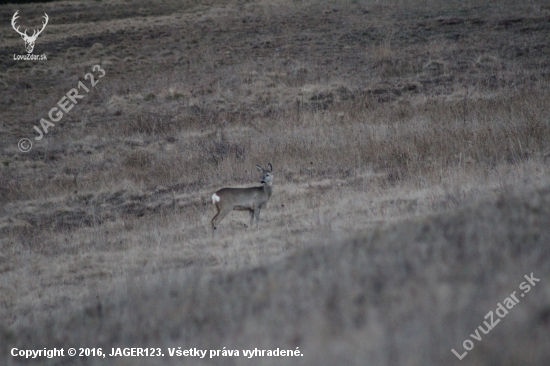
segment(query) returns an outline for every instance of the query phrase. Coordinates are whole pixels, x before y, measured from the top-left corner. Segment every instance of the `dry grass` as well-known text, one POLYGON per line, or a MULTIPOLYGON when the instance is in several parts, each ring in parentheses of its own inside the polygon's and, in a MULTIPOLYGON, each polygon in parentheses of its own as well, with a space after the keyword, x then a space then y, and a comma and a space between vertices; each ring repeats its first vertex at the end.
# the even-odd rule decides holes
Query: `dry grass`
MULTIPOLYGON (((450 364, 458 362, 449 349, 458 349, 487 312, 517 287, 526 272, 548 278, 548 221, 550 137, 549 7, 545 3, 428 1, 410 3, 355 1, 255 1, 244 3, 217 0, 185 2, 74 2, 19 6, 30 27, 36 10, 48 12, 51 23, 36 43, 35 54, 48 53, 48 62, 3 61, 0 67, 0 103, 2 107, 0 159, 0 357, 12 365, 21 362, 8 356, 9 347, 119 347, 173 346, 211 348, 300 347, 305 357, 297 359, 215 359, 211 364, 381 364, 450 364), (257 230, 248 228, 248 215, 233 211, 213 236, 208 224, 214 213, 208 198, 220 186, 247 186, 258 180, 255 164, 273 163, 276 188, 257 230), (28 154, 16 149, 19 138, 35 136, 32 127, 98 63, 107 74, 28 154)), ((549 287, 543 280, 460 364, 543 365, 547 358, 549 287)), ((5 32, 2 54, 23 53, 22 41, 15 32, 5 32)), ((156 365, 156 360, 139 359, 131 363, 156 365)), ((14 13, 10 7, 2 6, 6 20, 14 13)), ((165 364, 180 364, 186 360, 164 359, 165 364)), ((110 363, 125 364, 126 359, 111 359, 110 363)), ((83 358, 81 364, 104 362, 83 358)))

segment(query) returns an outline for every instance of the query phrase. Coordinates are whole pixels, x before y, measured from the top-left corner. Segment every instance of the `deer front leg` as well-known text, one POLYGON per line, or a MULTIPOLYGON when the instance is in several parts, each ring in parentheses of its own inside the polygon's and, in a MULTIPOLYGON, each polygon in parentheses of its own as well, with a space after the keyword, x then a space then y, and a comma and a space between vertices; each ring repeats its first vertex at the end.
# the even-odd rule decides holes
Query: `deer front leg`
POLYGON ((256 226, 260 225, 259 224, 260 212, 260 207, 256 208, 253 212, 254 217, 255 215, 256 222, 256 226))
POLYGON ((252 227, 254 218, 254 210, 250 210, 249 212, 250 216, 250 227, 252 227))

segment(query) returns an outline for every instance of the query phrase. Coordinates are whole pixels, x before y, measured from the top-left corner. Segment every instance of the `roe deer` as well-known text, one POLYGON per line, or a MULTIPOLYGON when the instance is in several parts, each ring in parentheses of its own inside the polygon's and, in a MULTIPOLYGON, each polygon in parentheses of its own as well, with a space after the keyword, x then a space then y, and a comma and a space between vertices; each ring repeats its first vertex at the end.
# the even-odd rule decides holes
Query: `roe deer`
POLYGON ((260 210, 265 207, 272 193, 273 185, 272 165, 268 163, 267 170, 258 165, 255 167, 262 173, 260 182, 262 186, 243 188, 223 188, 215 192, 212 197, 212 202, 218 211, 211 221, 212 228, 216 229, 217 225, 227 214, 233 210, 246 211, 250 211, 250 226, 252 226, 254 218, 256 219, 256 226, 258 226, 260 210))

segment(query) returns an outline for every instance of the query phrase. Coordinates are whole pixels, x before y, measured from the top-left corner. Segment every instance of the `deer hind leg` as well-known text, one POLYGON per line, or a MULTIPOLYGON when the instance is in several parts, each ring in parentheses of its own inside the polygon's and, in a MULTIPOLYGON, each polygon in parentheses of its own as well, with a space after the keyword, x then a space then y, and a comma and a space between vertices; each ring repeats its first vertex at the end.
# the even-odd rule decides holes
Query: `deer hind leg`
POLYGON ((223 208, 221 209, 216 205, 218 212, 214 217, 212 220, 212 226, 215 230, 220 221, 223 220, 224 217, 232 211, 232 208, 231 207, 227 208, 223 208))
POLYGON ((216 204, 215 203, 215 207, 217 211, 214 217, 212 218, 211 223, 213 229, 216 229, 215 225, 215 221, 217 217, 218 217, 220 213, 220 209, 218 205, 216 204))

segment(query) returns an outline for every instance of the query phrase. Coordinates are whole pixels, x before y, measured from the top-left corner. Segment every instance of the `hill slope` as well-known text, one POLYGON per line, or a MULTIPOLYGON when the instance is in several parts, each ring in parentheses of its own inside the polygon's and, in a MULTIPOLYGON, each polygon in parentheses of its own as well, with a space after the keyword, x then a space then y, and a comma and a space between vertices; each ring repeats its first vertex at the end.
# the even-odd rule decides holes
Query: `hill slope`
MULTIPOLYGON (((512 364, 545 365, 550 355, 547 345, 550 337, 550 225, 550 186, 531 191, 508 193, 493 201, 479 203, 437 216, 413 220, 370 231, 352 240, 306 249, 272 264, 239 271, 186 270, 120 283, 114 290, 91 302, 85 311, 71 311, 45 322, 37 320, 11 331, 4 331, 3 353, 10 347, 56 347, 84 344, 109 350, 113 347, 161 347, 168 357, 167 347, 240 350, 240 358, 218 357, 202 362, 195 359, 163 358, 163 364, 318 365, 361 365, 512 364), (481 342, 469 337, 483 322, 487 313, 496 310, 514 291, 519 301, 488 335, 481 334, 481 342), (242 351, 256 348, 269 350, 278 348, 295 350, 298 346, 304 356, 295 358, 245 358, 242 351), (462 345, 467 338, 474 342, 475 348, 460 363, 450 350, 464 351, 462 345), (532 275, 540 281, 520 298, 520 284, 532 275)), ((139 365, 159 364, 146 358, 136 358, 131 361, 139 365)), ((127 364, 124 360, 114 358, 109 364, 127 364)), ((91 358, 89 364, 103 364, 91 358)))

